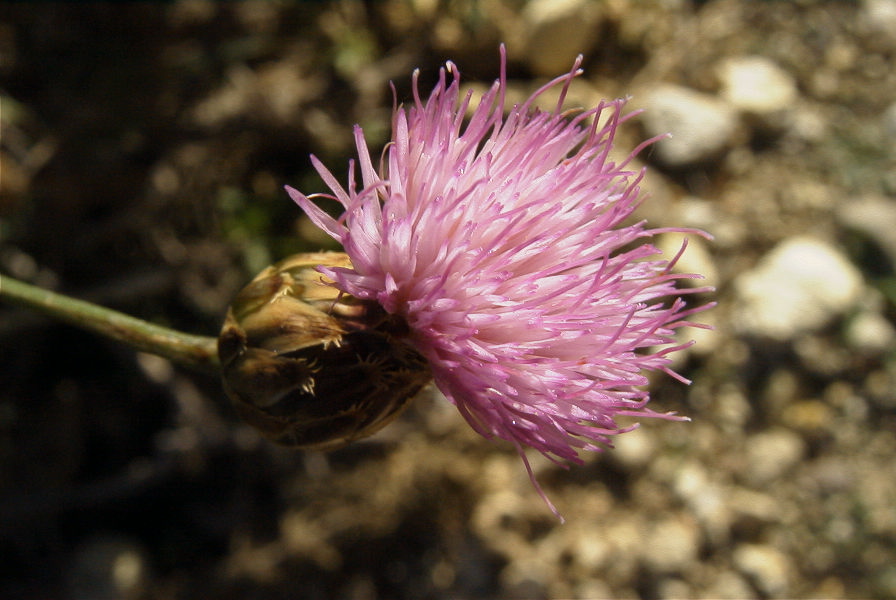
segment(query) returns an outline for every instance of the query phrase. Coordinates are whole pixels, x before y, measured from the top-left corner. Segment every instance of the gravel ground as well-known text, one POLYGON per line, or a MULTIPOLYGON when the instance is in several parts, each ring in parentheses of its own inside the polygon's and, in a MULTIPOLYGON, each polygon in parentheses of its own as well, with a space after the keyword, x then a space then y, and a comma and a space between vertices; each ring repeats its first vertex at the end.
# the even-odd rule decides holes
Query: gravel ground
POLYGON ((699 343, 677 359, 691 386, 660 376, 653 383, 654 409, 684 412, 692 422, 651 421, 618 439, 617 447, 567 471, 532 456, 539 481, 568 521, 561 526, 536 494, 512 446, 481 440, 434 390, 426 391, 401 419, 371 439, 327 455, 273 447, 237 421, 216 380, 4 306, 0 316, 0 597, 16 599, 535 598, 896 598, 896 169, 896 1, 857 2, 416 0, 218 3, 190 0, 151 4, 8 4, 0 6, 0 271, 193 333, 216 334, 231 296, 263 266, 293 252, 334 248, 284 195, 284 183, 309 193, 325 189, 307 161, 311 151, 339 174, 351 153, 351 125, 359 122, 374 146, 387 142, 393 80, 400 100, 409 98, 410 71, 418 67, 427 88, 449 58, 478 89, 497 77, 499 42, 507 43, 511 87, 522 96, 584 54, 585 75, 572 90, 572 102, 592 105, 601 97, 627 96, 646 113, 620 132, 622 149, 665 130, 674 135, 643 154, 650 196, 640 213, 656 226, 700 226, 716 240, 694 242, 682 266, 704 273, 717 290, 712 332, 692 331, 699 343))

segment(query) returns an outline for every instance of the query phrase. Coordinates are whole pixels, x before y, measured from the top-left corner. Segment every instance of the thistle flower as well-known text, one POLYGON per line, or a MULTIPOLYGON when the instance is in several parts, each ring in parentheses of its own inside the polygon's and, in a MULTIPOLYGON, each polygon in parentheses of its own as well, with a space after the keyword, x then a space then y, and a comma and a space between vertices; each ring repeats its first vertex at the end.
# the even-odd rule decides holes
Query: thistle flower
POLYGON ((679 255, 665 260, 649 240, 657 234, 681 229, 652 229, 628 219, 640 202, 639 184, 644 172, 628 167, 634 155, 653 140, 643 143, 624 161, 615 164, 609 156, 617 128, 635 113, 623 114, 624 99, 607 102, 588 110, 562 110, 571 81, 580 74, 581 55, 570 72, 551 81, 505 115, 506 57, 501 47, 501 75, 464 121, 472 100, 472 91, 461 97, 458 71, 450 61, 440 72, 439 80, 426 102, 418 92, 419 70, 413 74, 413 104, 394 109, 392 140, 376 170, 360 127, 353 128, 363 186, 357 187, 354 161, 350 162, 347 189, 313 155, 310 160, 333 193, 307 196, 289 187, 288 192, 316 225, 342 244, 352 266, 317 268, 344 294, 375 303, 407 325, 404 341, 426 358, 437 386, 478 433, 510 441, 517 449, 537 490, 556 513, 535 480, 524 449, 531 446, 558 464, 583 463, 578 452, 611 446, 611 436, 634 428, 618 426, 618 416, 681 418, 647 409, 646 372, 658 370, 687 382, 671 370, 669 354, 691 344, 675 341, 675 330, 692 323, 687 318, 710 305, 687 307, 682 297, 709 288, 677 288, 678 280, 700 276, 671 272, 679 255), (554 111, 536 110, 535 99, 559 85, 561 93, 554 111), (338 201, 345 211, 335 219, 311 201, 317 197, 338 201))

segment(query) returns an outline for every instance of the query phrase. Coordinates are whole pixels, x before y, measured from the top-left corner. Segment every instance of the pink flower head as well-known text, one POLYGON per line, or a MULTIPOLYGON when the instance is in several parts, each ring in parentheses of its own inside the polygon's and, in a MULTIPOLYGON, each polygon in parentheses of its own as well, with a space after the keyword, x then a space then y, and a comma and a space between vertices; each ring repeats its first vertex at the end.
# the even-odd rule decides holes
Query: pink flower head
POLYGON ((611 436, 634 428, 617 426, 617 415, 676 417, 647 409, 646 371, 660 370, 686 382, 669 368, 669 353, 690 345, 675 342, 675 329, 692 324, 686 318, 710 305, 687 308, 682 296, 709 288, 677 288, 678 280, 700 275, 671 273, 678 255, 667 261, 648 240, 658 233, 683 230, 647 229, 644 223, 627 221, 638 205, 642 171, 627 168, 634 155, 653 140, 644 143, 620 164, 608 158, 618 125, 634 114, 622 115, 624 100, 605 102, 590 110, 562 111, 570 82, 581 73, 579 56, 570 72, 551 81, 505 115, 506 61, 503 46, 501 75, 465 120, 473 92, 461 96, 458 71, 450 61, 440 72, 439 81, 425 103, 418 94, 418 71, 413 76, 414 104, 394 110, 392 138, 378 171, 373 165, 361 127, 354 128, 363 188, 357 189, 352 161, 347 191, 314 156, 312 162, 333 194, 308 196, 288 187, 289 194, 317 225, 342 244, 354 268, 320 268, 342 292, 379 303, 388 313, 401 316, 410 328, 407 342, 428 359, 437 386, 479 434, 513 442, 540 494, 523 449, 531 446, 556 462, 583 463, 577 452, 611 446, 611 436), (562 86, 556 109, 547 113, 534 107, 536 98, 555 86, 562 86), (342 204, 345 212, 336 220, 310 201, 316 197, 330 198, 342 204))

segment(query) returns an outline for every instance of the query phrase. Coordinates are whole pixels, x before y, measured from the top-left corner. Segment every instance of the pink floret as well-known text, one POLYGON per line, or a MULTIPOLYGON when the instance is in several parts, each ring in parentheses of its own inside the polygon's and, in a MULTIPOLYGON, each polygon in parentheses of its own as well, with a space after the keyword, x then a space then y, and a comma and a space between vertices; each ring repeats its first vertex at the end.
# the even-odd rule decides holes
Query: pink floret
POLYGON ((617 426, 617 416, 680 417, 647 409, 646 372, 658 369, 687 382, 669 369, 670 353, 690 345, 676 342, 675 331, 684 326, 701 326, 688 318, 711 305, 687 306, 682 296, 710 291, 699 287, 679 288, 679 280, 701 276, 671 272, 676 258, 664 259, 650 241, 656 234, 680 229, 651 229, 629 218, 640 202, 639 185, 644 171, 629 169, 630 160, 647 142, 618 164, 608 158, 618 125, 635 113, 623 114, 624 100, 607 101, 590 110, 562 111, 569 83, 580 74, 581 56, 570 72, 553 80, 505 114, 506 64, 502 47, 502 74, 466 119, 473 93, 460 97, 459 73, 451 62, 441 70, 438 83, 425 103, 418 94, 418 72, 413 77, 414 103, 395 110, 392 139, 379 170, 374 167, 360 126, 354 132, 363 187, 357 190, 354 164, 350 165, 348 190, 313 156, 313 163, 333 194, 308 197, 288 187, 289 194, 319 227, 344 245, 353 269, 322 269, 344 293, 378 302, 387 312, 404 317, 411 331, 408 341, 428 359, 438 387, 479 434, 512 441, 533 475, 523 450, 530 446, 553 460, 580 463, 579 451, 611 446, 611 436, 633 428, 617 426), (554 86, 562 86, 557 106, 551 113, 534 108, 535 98, 554 86), (315 197, 336 199, 345 209, 336 220, 310 201, 315 197))

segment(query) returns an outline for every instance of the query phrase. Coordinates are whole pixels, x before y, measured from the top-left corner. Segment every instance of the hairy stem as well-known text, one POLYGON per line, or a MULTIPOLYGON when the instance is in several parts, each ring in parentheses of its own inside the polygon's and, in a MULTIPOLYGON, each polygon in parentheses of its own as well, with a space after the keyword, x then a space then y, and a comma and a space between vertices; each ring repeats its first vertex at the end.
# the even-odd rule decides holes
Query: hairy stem
POLYGON ((0 275, 0 299, 31 309, 74 326, 79 327, 124 343, 138 350, 161 356, 186 367, 206 372, 217 373, 220 368, 217 352, 217 338, 189 334, 150 323, 110 309, 30 285, 4 275, 0 275))

